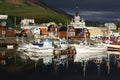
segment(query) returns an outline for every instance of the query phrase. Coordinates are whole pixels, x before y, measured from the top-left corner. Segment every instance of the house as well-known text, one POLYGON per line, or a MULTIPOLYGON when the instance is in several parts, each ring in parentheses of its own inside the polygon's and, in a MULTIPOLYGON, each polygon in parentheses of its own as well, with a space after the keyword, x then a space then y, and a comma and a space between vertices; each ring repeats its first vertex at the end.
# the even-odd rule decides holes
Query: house
POLYGON ((120 27, 118 27, 118 31, 120 34, 120 27))
POLYGON ((84 38, 85 37, 90 38, 90 33, 88 29, 87 29, 85 24, 86 24, 84 20, 81 18, 80 17, 78 11, 74 17, 74 19, 72 19, 71 23, 70 21, 70 26, 71 26, 70 28, 69 26, 69 30, 68 31, 69 35, 72 35, 68 37, 71 38, 84 38), (71 28, 72 27, 72 30, 71 28))
POLYGON ((66 27, 68 26, 61 26, 58 30, 58 37, 63 38, 68 38, 66 37, 71 38, 75 38, 73 39, 77 38, 76 39, 80 38, 84 38, 85 37, 90 38, 90 34, 87 28, 76 28, 76 29, 72 26, 66 27))
POLYGON ((8 15, 0 15, 0 19, 7 19, 8 17, 8 15))
POLYGON ((15 37, 16 33, 15 29, 10 27, 0 27, 0 37, 15 37))
POLYGON ((25 19, 21 20, 20 24, 22 25, 21 29, 22 28, 26 25, 28 25, 33 24, 31 25, 35 24, 35 20, 33 19, 25 19))
POLYGON ((48 35, 48 28, 46 27, 42 28, 40 28, 41 35, 48 35))
POLYGON ((57 35, 59 36, 57 37, 63 38, 67 37, 67 27, 65 26, 61 26, 58 30, 57 35))
POLYGON ((68 33, 68 37, 72 38, 73 37, 76 35, 75 32, 75 31, 74 27, 70 26, 69 25, 68 33))
POLYGON ((106 33, 107 29, 108 28, 102 27, 86 27, 88 28, 91 35, 89 36, 92 37, 99 37, 107 35, 107 31, 106 33))
POLYGON ((11 27, 14 27, 10 20, 8 19, 8 15, 0 15, 0 37, 14 37, 16 33, 14 28, 11 27))

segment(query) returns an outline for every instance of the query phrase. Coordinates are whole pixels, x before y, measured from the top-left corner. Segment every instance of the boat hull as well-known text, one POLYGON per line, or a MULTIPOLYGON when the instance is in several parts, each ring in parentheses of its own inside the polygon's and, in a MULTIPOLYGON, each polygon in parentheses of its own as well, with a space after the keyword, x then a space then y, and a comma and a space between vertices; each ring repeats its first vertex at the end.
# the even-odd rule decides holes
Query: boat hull
POLYGON ((75 45, 76 53, 74 60, 74 62, 78 62, 84 59, 89 59, 94 57, 98 57, 102 55, 106 55, 107 53, 107 47, 105 46, 106 47, 101 47, 95 46, 97 47, 93 46, 95 47, 85 46, 75 45))

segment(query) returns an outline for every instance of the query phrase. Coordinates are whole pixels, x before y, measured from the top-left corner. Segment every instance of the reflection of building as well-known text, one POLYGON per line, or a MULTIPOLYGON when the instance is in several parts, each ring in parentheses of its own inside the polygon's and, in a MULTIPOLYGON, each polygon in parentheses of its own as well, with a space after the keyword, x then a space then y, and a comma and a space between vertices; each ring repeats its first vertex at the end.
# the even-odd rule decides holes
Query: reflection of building
POLYGON ((9 62, 9 60, 11 60, 15 58, 15 50, 13 50, 9 49, 11 50, 3 49, 1 50, 0 51, 0 64, 5 64, 9 62))
POLYGON ((14 59, 15 57, 16 50, 18 46, 16 39, 17 38, 10 37, 6 37, 8 38, 4 38, 0 39, 0 64, 5 64, 10 61, 14 59))

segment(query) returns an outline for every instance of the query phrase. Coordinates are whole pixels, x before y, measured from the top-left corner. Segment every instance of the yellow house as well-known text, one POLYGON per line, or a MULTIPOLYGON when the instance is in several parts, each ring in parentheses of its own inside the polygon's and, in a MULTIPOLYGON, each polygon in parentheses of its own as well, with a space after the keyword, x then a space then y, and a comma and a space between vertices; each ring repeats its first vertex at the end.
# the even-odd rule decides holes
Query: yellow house
POLYGON ((90 37, 97 37, 105 35, 107 35, 107 31, 106 33, 107 29, 108 28, 102 27, 86 27, 88 28, 90 33, 90 37))

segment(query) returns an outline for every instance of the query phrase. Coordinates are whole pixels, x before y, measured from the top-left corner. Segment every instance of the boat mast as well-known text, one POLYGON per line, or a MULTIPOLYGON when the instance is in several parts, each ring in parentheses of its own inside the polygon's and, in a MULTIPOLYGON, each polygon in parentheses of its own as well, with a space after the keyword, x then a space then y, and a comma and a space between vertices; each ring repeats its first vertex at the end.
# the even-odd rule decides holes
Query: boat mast
POLYGON ((85 78, 86 72, 86 68, 87 60, 85 60, 83 66, 83 75, 85 78))
POLYGON ((66 22, 67 30, 67 35, 66 37, 67 41, 67 45, 68 43, 68 29, 69 31, 68 21, 66 22))
POLYGON ((108 44, 110 44, 110 26, 108 26, 108 44))
MULTIPOLYGON (((67 47, 69 43, 68 42, 68 29, 69 31, 68 20, 66 24, 67 28, 67 34, 66 38, 67 42, 67 47)), ((69 58, 68 60, 69 54, 67 54, 67 58, 66 65, 66 69, 68 69, 68 62, 69 58)))
POLYGON ((14 25, 16 28, 16 17, 15 15, 14 21, 14 25))
POLYGON ((84 30, 84 42, 86 46, 87 44, 87 39, 86 32, 86 28, 84 28, 83 32, 84 30))

